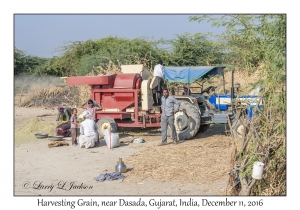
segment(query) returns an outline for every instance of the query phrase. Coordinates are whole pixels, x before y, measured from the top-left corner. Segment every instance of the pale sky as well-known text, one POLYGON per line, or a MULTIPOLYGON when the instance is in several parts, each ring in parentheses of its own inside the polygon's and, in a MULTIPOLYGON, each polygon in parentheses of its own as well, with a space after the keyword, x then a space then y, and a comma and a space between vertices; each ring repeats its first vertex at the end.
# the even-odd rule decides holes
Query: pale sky
POLYGON ((15 47, 31 55, 35 55, 41 57, 50 57, 60 54, 54 51, 59 47, 66 45, 68 41, 85 41, 89 39, 99 39, 111 36, 116 36, 122 38, 131 39, 143 37, 151 40, 166 39, 173 39, 177 35, 181 35, 187 32, 194 34, 199 32, 204 33, 211 32, 218 34, 222 32, 222 28, 214 28, 208 23, 189 22, 189 17, 196 14, 157 15, 133 14, 129 15, 119 14, 106 15, 108 14, 66 15, 62 15, 52 14, 48 15, 42 14, 14 14, 14 39, 15 47))

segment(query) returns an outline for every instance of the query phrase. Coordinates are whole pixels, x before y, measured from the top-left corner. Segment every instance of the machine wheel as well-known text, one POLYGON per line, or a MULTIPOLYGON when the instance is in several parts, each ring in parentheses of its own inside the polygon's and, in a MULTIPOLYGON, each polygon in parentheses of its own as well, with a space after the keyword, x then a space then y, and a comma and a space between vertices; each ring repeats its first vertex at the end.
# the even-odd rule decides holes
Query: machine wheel
POLYGON ((200 125, 200 127, 198 131, 198 133, 204 133, 210 126, 210 124, 206 124, 204 125, 200 125))
POLYGON ((116 123, 112 118, 108 117, 104 117, 100 119, 99 119, 97 123, 98 127, 98 132, 100 136, 104 136, 104 126, 107 126, 111 131, 112 132, 117 132, 117 125, 116 123))
MULTIPOLYGON (((191 138, 195 136, 197 133, 199 129, 200 125, 200 116, 199 112, 196 108, 195 106, 188 102, 184 101, 180 101, 180 111, 175 114, 174 119, 174 123, 176 131, 178 136, 178 140, 186 140, 191 138)), ((171 136, 171 129, 168 125, 168 130, 167 132, 168 136, 171 136)))

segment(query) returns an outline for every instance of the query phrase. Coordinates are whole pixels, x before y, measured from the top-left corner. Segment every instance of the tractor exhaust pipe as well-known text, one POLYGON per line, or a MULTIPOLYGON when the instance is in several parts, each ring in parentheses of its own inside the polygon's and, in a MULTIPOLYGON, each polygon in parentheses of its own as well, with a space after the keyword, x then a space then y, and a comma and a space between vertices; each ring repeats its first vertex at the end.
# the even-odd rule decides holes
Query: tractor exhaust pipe
POLYGON ((231 94, 231 102, 234 98, 234 70, 232 70, 232 81, 231 94))

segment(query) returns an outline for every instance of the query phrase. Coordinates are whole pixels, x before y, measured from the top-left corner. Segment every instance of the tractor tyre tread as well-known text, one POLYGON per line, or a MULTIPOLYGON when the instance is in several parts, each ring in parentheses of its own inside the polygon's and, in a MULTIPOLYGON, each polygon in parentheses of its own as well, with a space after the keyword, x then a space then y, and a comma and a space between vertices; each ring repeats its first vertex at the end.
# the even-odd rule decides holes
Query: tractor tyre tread
MULTIPOLYGON (((191 119, 189 127, 185 130, 181 132, 177 133, 179 139, 177 140, 185 140, 190 139, 195 136, 198 132, 200 125, 200 116, 199 112, 195 106, 190 103, 185 101, 179 100, 180 104, 180 110, 185 110, 190 119, 191 119)), ((171 131, 170 127, 168 127, 168 128, 168 132, 170 135, 171 131)))

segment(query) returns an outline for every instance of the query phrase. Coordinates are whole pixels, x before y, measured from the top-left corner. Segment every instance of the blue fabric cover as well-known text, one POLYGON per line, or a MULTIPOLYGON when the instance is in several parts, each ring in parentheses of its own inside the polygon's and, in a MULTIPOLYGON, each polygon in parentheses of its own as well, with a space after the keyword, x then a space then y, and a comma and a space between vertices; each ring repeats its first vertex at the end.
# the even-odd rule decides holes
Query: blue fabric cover
POLYGON ((181 83, 190 84, 194 82, 198 79, 205 76, 213 76, 222 72, 225 67, 209 66, 195 66, 179 67, 165 66, 164 69, 164 73, 165 77, 168 81, 169 82, 179 82, 181 83))

